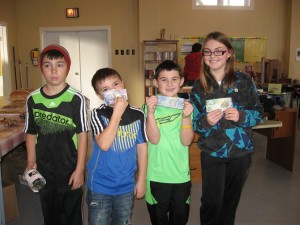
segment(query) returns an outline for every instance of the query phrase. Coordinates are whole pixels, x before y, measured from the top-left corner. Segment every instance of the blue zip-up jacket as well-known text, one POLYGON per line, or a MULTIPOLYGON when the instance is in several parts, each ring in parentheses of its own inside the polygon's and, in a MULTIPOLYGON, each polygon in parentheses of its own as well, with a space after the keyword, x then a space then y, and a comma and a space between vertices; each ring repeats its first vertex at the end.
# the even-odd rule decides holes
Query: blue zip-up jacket
POLYGON ((211 75, 211 84, 213 88, 213 93, 206 93, 199 80, 195 82, 194 86, 191 92, 190 98, 194 107, 194 111, 193 128, 195 132, 199 134, 198 145, 200 150, 209 154, 213 157, 224 158, 237 158, 253 152, 253 148, 252 127, 258 124, 262 119, 263 109, 259 99, 255 85, 250 77, 241 72, 235 72, 237 79, 232 88, 227 87, 223 92, 223 86, 224 80, 219 85, 211 75), (206 100, 221 98, 225 98, 226 97, 232 97, 233 107, 240 111, 239 121, 236 122, 227 120, 223 118, 214 126, 209 125, 206 115, 206 100))

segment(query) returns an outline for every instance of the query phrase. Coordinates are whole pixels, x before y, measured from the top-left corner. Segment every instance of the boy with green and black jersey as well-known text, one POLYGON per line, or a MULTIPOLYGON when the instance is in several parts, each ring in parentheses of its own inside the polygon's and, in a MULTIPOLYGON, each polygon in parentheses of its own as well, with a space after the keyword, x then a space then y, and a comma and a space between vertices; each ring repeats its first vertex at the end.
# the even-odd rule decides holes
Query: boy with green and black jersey
POLYGON ((85 161, 87 148, 87 135, 88 127, 86 103, 83 95, 65 82, 70 68, 71 61, 67 50, 58 45, 50 45, 43 50, 41 54, 41 69, 46 82, 44 86, 34 91, 28 96, 27 103, 27 110, 25 126, 27 154, 28 158, 27 163, 27 169, 37 169, 46 180, 46 186, 39 192, 44 220, 44 224, 67 224, 82 225, 82 203, 85 161))
MULTIPOLYGON (((147 117, 146 122, 146 129, 149 140, 148 145, 148 162, 146 184, 146 193, 145 197, 152 225, 161 224, 172 224, 177 221, 173 224, 184 225, 187 223, 189 213, 190 183, 189 160, 189 146, 193 139, 194 135, 191 118, 193 110, 192 104, 185 100, 183 109, 169 108, 158 105, 158 96, 151 96, 146 101, 146 105, 142 106, 147 117)), ((160 95, 175 98, 184 81, 180 66, 176 63, 167 59, 156 68, 153 83, 156 88, 158 88, 160 95)))

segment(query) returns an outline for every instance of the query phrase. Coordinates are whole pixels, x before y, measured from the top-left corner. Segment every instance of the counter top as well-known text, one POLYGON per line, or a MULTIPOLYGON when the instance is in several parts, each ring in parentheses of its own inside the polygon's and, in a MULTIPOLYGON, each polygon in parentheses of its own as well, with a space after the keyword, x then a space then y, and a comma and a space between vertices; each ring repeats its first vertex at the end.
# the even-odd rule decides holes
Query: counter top
POLYGON ((269 120, 263 120, 263 121, 252 128, 253 129, 260 129, 271 128, 282 127, 282 123, 281 121, 269 120))

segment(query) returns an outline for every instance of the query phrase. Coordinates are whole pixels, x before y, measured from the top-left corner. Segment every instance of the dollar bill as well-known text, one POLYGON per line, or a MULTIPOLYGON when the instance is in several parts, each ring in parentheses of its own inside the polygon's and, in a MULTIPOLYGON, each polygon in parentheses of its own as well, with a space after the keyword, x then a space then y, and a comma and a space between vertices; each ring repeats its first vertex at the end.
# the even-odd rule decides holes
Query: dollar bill
POLYGON ((127 101, 128 99, 127 94, 127 90, 125 89, 115 89, 111 90, 104 92, 104 103, 107 105, 113 105, 114 103, 115 97, 119 97, 121 96, 125 98, 127 101))
POLYGON ((184 103, 185 99, 183 98, 174 97, 170 97, 158 95, 157 98, 158 96, 158 105, 160 106, 172 108, 183 109, 184 105, 184 103))
POLYGON ((221 109, 223 111, 228 108, 233 107, 232 98, 230 97, 226 97, 228 98, 220 98, 216 99, 206 100, 206 111, 209 112, 210 112, 217 109, 221 109))

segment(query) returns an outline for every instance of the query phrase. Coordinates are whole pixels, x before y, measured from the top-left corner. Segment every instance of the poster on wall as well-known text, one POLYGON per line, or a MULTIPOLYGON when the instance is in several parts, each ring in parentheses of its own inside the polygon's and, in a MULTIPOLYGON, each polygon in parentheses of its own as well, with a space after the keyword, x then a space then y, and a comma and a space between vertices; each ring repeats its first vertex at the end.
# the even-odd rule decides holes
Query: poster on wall
POLYGON ((192 45, 195 43, 201 43, 198 36, 182 36, 184 37, 179 37, 177 38, 178 42, 178 61, 179 65, 183 68, 185 63, 185 56, 190 53, 192 49, 192 45))
POLYGON ((231 43, 234 50, 235 55, 236 59, 236 62, 242 63, 246 61, 244 60, 245 50, 245 39, 243 38, 229 38, 231 43))

